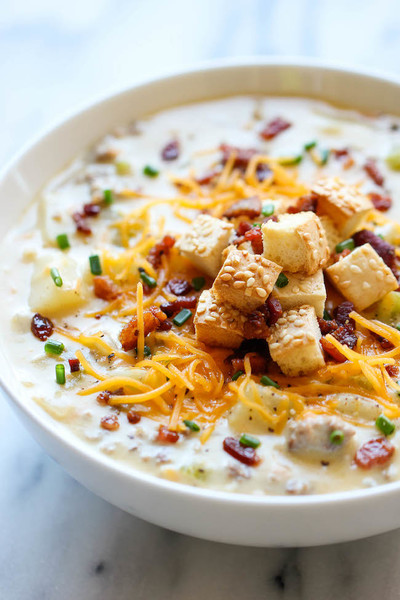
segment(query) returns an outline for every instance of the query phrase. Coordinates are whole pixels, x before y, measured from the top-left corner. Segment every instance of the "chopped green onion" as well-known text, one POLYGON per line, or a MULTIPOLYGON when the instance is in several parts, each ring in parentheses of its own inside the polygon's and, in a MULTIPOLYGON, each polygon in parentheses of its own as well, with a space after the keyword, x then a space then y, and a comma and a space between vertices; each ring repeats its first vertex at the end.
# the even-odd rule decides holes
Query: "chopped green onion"
POLYGON ((57 268, 51 268, 50 273, 51 276, 54 282, 57 287, 62 287, 63 283, 63 281, 57 268))
POLYGON ((377 428, 386 436, 391 435, 395 430, 395 424, 389 419, 384 415, 382 414, 377 418, 375 423, 377 428))
POLYGON ((102 274, 102 269, 100 261, 100 257, 97 255, 93 255, 89 256, 89 261, 91 273, 96 276, 102 274))
POLYGON ((319 162, 320 166, 324 166, 327 164, 329 157, 330 153, 329 149, 325 149, 321 151, 319 162))
POLYGON ((256 227, 260 228, 261 227, 261 223, 257 222, 253 223, 252 226, 254 228, 258 228, 256 227))
POLYGON ((200 276, 201 277, 196 277, 192 279, 192 284, 193 288, 197 291, 199 291, 204 287, 205 283, 206 283, 205 278, 200 276))
POLYGON ((337 244, 335 249, 336 253, 340 253, 347 249, 351 251, 355 249, 355 244, 354 239, 350 238, 348 239, 343 241, 337 244))
POLYGON ((276 207, 272 204, 266 204, 262 209, 262 215, 266 217, 273 215, 275 208, 276 207))
POLYGON ((304 144, 304 150, 307 151, 308 151, 316 147, 317 143, 316 139, 311 141, 304 144))
POLYGON ((282 288, 288 285, 289 281, 289 280, 285 274, 284 273, 280 273, 276 281, 276 284, 275 284, 278 288, 282 288))
POLYGON ((303 157, 301 154, 298 155, 286 157, 282 157, 278 158, 278 163, 283 166, 294 166, 298 164, 302 161, 303 157))
POLYGON ((344 435, 343 431, 339 430, 333 430, 330 434, 330 443, 336 445, 340 445, 343 443, 344 439, 344 435))
POLYGON ((192 313, 189 309, 185 308, 184 308, 174 317, 173 322, 176 326, 180 327, 181 326, 192 317, 192 313))
POLYGON ((44 348, 46 353, 52 354, 59 355, 63 352, 64 348, 64 344, 61 342, 54 340, 49 340, 45 343, 44 348))
POLYGON ((232 381, 236 381, 238 378, 244 374, 244 371, 240 370, 238 370, 233 374, 231 379, 232 381))
POLYGON ((66 381, 65 374, 65 368, 64 364, 56 364, 55 368, 56 378, 56 382, 61 385, 64 385, 66 381))
POLYGON ((393 170, 398 171, 400 170, 400 147, 396 147, 386 158, 386 162, 389 167, 393 170))
POLYGON ((143 174, 149 177, 154 178, 158 176, 159 174, 159 170, 149 165, 146 165, 143 169, 143 174))
POLYGON ((263 375, 260 380, 260 383, 265 386, 271 386, 277 388, 279 388, 279 384, 278 383, 274 381, 266 375, 263 375))
POLYGON ((239 441, 241 445, 250 447, 255 448, 256 448, 261 445, 261 441, 257 438, 251 435, 247 434, 242 434, 239 441))
POLYGON ((146 273, 146 272, 143 268, 139 268, 140 277, 145 284, 151 288, 153 288, 157 286, 157 281, 152 277, 146 273))
POLYGON ((400 323, 396 325, 396 329, 400 331, 400 323))
MULTIPOLYGON (((150 357, 152 354, 150 347, 148 345, 144 345, 144 347, 143 352, 145 357, 150 357)), ((137 347, 135 351, 136 353, 136 357, 137 355, 137 347)))
POLYGON ((63 250, 70 248, 70 245, 69 240, 67 234, 59 234, 56 238, 57 243, 60 249, 63 250))
POLYGON ((194 432, 198 432, 200 431, 200 427, 196 422, 191 420, 185 419, 183 422, 190 430, 194 432))
POLYGON ((122 176, 131 174, 131 165, 127 162, 121 161, 116 163, 115 163, 117 174, 122 176))
POLYGON ((115 198, 113 190, 109 189, 105 189, 103 193, 103 199, 105 204, 107 205, 111 205, 115 200, 115 198))
POLYGON ((323 315, 323 319, 326 320, 332 320, 332 317, 329 312, 325 309, 324 310, 323 315))

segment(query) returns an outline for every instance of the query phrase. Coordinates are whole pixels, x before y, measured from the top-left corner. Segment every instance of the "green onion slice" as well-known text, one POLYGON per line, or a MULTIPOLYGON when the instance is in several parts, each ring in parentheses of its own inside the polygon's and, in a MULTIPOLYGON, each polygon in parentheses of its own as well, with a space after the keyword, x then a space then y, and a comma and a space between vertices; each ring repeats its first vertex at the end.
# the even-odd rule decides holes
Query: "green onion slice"
POLYGON ((192 284, 193 288, 197 291, 200 291, 204 286, 206 282, 205 278, 200 276, 201 277, 196 277, 192 279, 192 284))
POLYGON ((152 277, 146 273, 146 272, 143 268, 139 268, 140 277, 145 284, 151 288, 153 288, 157 286, 157 281, 152 277))
POLYGON ((182 326, 185 322, 189 320, 192 315, 192 313, 189 309, 185 308, 184 308, 174 317, 173 322, 178 327, 182 326))
POLYGON ((61 385, 64 385, 66 381, 65 372, 65 365, 60 363, 55 365, 56 382, 61 385))
POLYGON ((51 268, 50 273, 51 276, 54 282, 57 287, 62 287, 63 283, 63 281, 59 272, 57 268, 51 268))
POLYGON ((58 245, 61 250, 64 250, 70 248, 70 245, 69 240, 67 234, 63 233, 65 234, 61 234, 57 235, 56 240, 58 245))
POLYGON ((375 423, 377 428, 386 436, 390 435, 394 432, 396 427, 394 423, 384 415, 382 414, 377 418, 375 423))
POLYGON ((283 157, 278 158, 278 163, 283 166, 294 166, 298 164, 302 161, 303 157, 300 153, 299 155, 298 155, 283 157))
POLYGON ((65 347, 63 343, 55 340, 48 340, 45 344, 44 346, 45 352, 50 354, 59 355, 63 352, 65 347))
POLYGON ((351 238, 346 240, 345 240, 337 244, 335 249, 337 253, 340 253, 347 249, 351 251, 355 249, 355 244, 354 240, 351 238))
POLYGON ((115 198, 113 190, 109 189, 105 189, 103 193, 103 197, 104 203, 108 206, 112 204, 115 200, 115 198))
POLYGON ((323 315, 323 319, 326 320, 332 320, 332 317, 329 312, 325 309, 324 310, 323 315))
POLYGON ((239 441, 241 445, 250 447, 255 448, 259 447, 261 443, 261 441, 257 438, 251 435, 247 434, 242 434, 239 441))
POLYGON ((199 432, 200 430, 200 426, 194 421, 187 419, 186 418, 183 422, 191 431, 195 432, 199 432))
POLYGON ((231 379, 232 381, 236 381, 238 378, 244 374, 244 371, 240 370, 238 370, 232 375, 231 379))
POLYGON ((317 142, 315 139, 304 144, 304 149, 305 151, 309 151, 316 147, 317 143, 317 142))
POLYGON ((120 161, 116 163, 115 164, 117 174, 122 176, 131 174, 132 170, 131 171, 131 166, 128 162, 120 161))
POLYGON ((275 284, 278 288, 282 288, 288 285, 289 281, 289 280, 285 274, 284 273, 280 273, 277 279, 275 284))
POLYGON ((102 274, 102 269, 100 261, 100 257, 97 255, 93 255, 89 256, 89 261, 91 273, 96 276, 102 274))
POLYGON ((277 388, 279 388, 279 384, 278 383, 274 381, 266 375, 263 375, 260 380, 260 383, 265 386, 271 386, 277 388))
POLYGON ((266 204, 262 209, 262 215, 266 217, 273 215, 275 208, 276 207, 272 204, 266 204))
POLYGON ((343 443, 344 439, 344 435, 343 431, 339 430, 335 430, 330 433, 330 440, 331 444, 337 445, 341 445, 343 443))
POLYGON ((160 171, 150 165, 146 165, 143 169, 143 174, 149 177, 154 178, 158 176, 160 171))

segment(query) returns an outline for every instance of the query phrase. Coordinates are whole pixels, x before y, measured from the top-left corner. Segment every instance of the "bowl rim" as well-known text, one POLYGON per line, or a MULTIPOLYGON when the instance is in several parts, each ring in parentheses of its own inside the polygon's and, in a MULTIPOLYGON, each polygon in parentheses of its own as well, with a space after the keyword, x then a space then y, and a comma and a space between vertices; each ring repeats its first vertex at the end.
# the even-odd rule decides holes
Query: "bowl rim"
MULTIPOLYGON (((55 438, 58 444, 84 461, 88 459, 107 472, 112 472, 136 484, 145 484, 154 490, 160 489, 165 492, 185 496, 187 500, 201 499, 210 503, 272 508, 318 506, 324 506, 332 504, 357 503, 364 499, 374 500, 384 496, 394 496, 400 492, 400 481, 383 484, 368 488, 299 496, 249 494, 225 491, 193 486, 188 484, 175 482, 146 472, 104 454, 64 426, 52 428, 54 421, 50 415, 31 400, 27 404, 23 397, 18 397, 0 374, 0 387, 10 404, 14 404, 24 415, 49 436, 55 438)), ((400 77, 392 73, 364 67, 345 65, 339 62, 307 57, 259 56, 243 56, 222 58, 198 62, 193 66, 142 79, 134 84, 100 94, 66 112, 29 139, 0 169, 0 183, 25 155, 34 150, 36 146, 76 117, 81 116, 110 99, 116 100, 121 97, 153 84, 201 73, 245 67, 269 66, 296 67, 356 75, 369 79, 394 84, 400 87, 400 77)))

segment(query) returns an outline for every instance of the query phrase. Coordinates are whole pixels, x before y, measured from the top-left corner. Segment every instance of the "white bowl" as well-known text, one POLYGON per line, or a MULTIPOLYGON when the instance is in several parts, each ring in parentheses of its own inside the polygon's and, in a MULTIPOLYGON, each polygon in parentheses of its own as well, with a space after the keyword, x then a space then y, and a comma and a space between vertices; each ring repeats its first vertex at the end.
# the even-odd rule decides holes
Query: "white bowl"
MULTIPOLYGON (((391 530, 400 526, 400 482, 363 490, 322 495, 294 497, 279 496, 263 497, 228 493, 196 488, 167 481, 139 472, 100 453, 57 422, 32 401, 15 395, 13 391, 13 374, 7 363, 6 347, 0 347, 0 382, 24 423, 49 454, 54 458, 75 478, 94 492, 119 507, 139 517, 176 531, 216 541, 255 546, 306 546, 352 540, 391 530)), ((0 234, 4 235, 43 184, 78 153, 117 125, 174 105, 236 94, 262 94, 311 96, 366 111, 398 112, 400 83, 392 79, 345 69, 328 67, 307 61, 286 62, 273 59, 253 59, 245 62, 216 64, 140 85, 105 99, 65 120, 21 153, 5 170, 0 179, 0 197, 4 207, 0 224, 0 234)))

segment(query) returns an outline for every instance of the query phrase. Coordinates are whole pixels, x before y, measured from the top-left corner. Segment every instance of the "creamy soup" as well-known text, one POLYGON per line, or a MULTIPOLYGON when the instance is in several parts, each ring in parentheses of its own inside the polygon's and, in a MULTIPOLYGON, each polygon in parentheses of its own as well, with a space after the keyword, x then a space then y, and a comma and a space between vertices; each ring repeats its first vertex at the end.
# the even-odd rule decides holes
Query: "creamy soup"
POLYGON ((113 131, 52 178, 4 240, 1 249, 2 328, 12 368, 26 398, 101 452, 140 470, 177 482, 234 492, 257 494, 314 494, 374 486, 399 479, 400 374, 400 306, 398 261, 400 233, 392 207, 400 193, 400 119, 384 115, 364 115, 307 99, 235 97, 170 109, 113 131))

